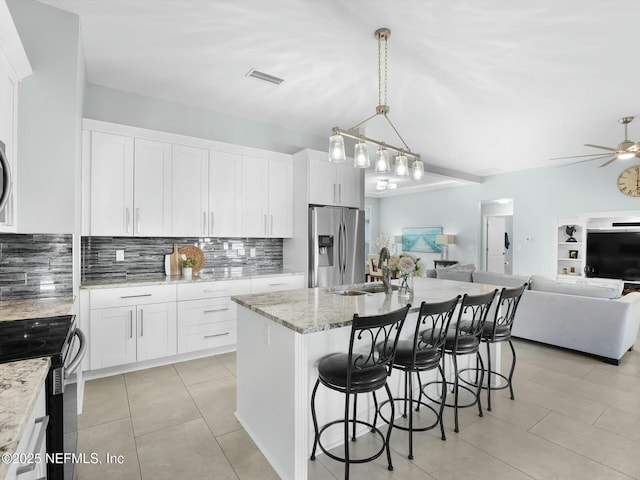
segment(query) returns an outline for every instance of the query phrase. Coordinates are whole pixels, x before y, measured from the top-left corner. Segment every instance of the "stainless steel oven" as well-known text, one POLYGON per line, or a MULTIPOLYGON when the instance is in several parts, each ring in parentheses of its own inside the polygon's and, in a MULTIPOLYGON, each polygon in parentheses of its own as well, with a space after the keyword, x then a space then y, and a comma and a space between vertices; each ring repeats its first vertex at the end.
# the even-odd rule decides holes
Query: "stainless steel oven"
POLYGON ((59 461, 47 463, 47 479, 52 480, 73 480, 77 479, 74 462, 63 454, 77 453, 77 396, 75 384, 70 382, 70 377, 79 365, 86 352, 86 341, 83 332, 77 328, 74 315, 0 322, 0 363, 48 356, 51 360, 51 366, 46 379, 46 407, 49 418, 46 437, 47 454, 58 454, 59 461))
POLYGON ((4 210, 9 200, 12 183, 11 171, 9 163, 5 153, 5 144, 0 141, 0 222, 4 221, 6 214, 4 210))

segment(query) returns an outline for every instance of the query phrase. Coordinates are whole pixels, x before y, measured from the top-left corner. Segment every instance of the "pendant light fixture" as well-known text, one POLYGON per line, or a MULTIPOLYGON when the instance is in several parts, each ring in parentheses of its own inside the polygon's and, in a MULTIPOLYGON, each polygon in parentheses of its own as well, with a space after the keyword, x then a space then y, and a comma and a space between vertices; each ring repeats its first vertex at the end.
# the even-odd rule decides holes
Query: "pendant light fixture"
POLYGON ((424 165, 418 153, 412 152, 388 116, 390 108, 387 104, 387 82, 388 42, 391 32, 389 28, 379 28, 374 35, 378 44, 378 103, 374 114, 347 130, 337 127, 333 128, 330 138, 329 161, 334 162, 345 162, 344 136, 358 141, 355 147, 354 162, 354 167, 361 168, 367 168, 370 164, 366 144, 372 144, 380 147, 376 155, 375 172, 381 173, 390 171, 388 149, 398 153, 395 163, 395 174, 399 176, 409 176, 408 157, 412 157, 412 177, 417 180, 421 178, 424 171, 424 165), (402 143, 404 147, 396 147, 381 141, 367 137, 358 133, 357 129, 376 116, 383 116, 389 124, 402 143))

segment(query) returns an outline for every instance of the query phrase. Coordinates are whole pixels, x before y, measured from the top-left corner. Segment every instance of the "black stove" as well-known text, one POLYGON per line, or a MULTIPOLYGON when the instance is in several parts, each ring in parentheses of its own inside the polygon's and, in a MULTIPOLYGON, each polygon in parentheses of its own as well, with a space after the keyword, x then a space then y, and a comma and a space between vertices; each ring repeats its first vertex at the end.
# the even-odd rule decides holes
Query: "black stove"
MULTIPOLYGON (((69 382, 68 378, 78 366, 86 351, 86 342, 83 334, 75 325, 75 315, 8 321, 0 321, 0 363, 4 363, 41 357, 50 357, 51 365, 45 382, 46 394, 46 407, 49 418, 46 435, 47 449, 48 454, 63 453, 75 453, 77 444, 77 425, 76 384, 69 382)), ((71 480, 76 478, 74 463, 65 462, 47 463, 47 479, 52 480, 71 480)))
POLYGON ((74 320, 74 315, 61 316, 0 322, 0 363, 50 356, 53 366, 60 366, 67 352, 65 347, 69 345, 71 337, 74 333, 72 327, 74 320))

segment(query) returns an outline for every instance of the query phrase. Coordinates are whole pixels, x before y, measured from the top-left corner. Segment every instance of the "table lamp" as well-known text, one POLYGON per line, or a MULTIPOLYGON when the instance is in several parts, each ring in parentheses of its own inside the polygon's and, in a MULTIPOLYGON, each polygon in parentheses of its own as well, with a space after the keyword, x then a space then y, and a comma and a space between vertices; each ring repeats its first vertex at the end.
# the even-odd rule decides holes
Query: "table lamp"
POLYGON ((442 246, 441 251, 441 260, 448 260, 448 246, 455 243, 455 235, 447 234, 442 234, 440 235, 436 235, 435 242, 442 246))

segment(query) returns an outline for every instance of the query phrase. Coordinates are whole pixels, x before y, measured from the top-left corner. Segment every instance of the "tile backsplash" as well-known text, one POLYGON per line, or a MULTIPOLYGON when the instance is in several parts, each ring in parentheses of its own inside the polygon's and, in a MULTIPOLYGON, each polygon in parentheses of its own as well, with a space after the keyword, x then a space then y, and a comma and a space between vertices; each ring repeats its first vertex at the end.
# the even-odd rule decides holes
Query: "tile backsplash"
POLYGON ((72 234, 0 234, 0 301, 37 298, 48 298, 72 295, 72 234))
POLYGON ((261 238, 208 238, 186 237, 177 238, 171 237, 81 237, 82 257, 82 280, 117 279, 125 279, 129 276, 159 274, 164 274, 164 256, 172 252, 174 243, 181 247, 187 245, 195 245, 202 249, 205 256, 204 272, 226 268, 242 268, 257 271, 283 267, 283 239, 261 238), (124 261, 116 261, 116 250, 124 250, 124 261), (251 250, 255 248, 255 256, 251 256, 251 250))

